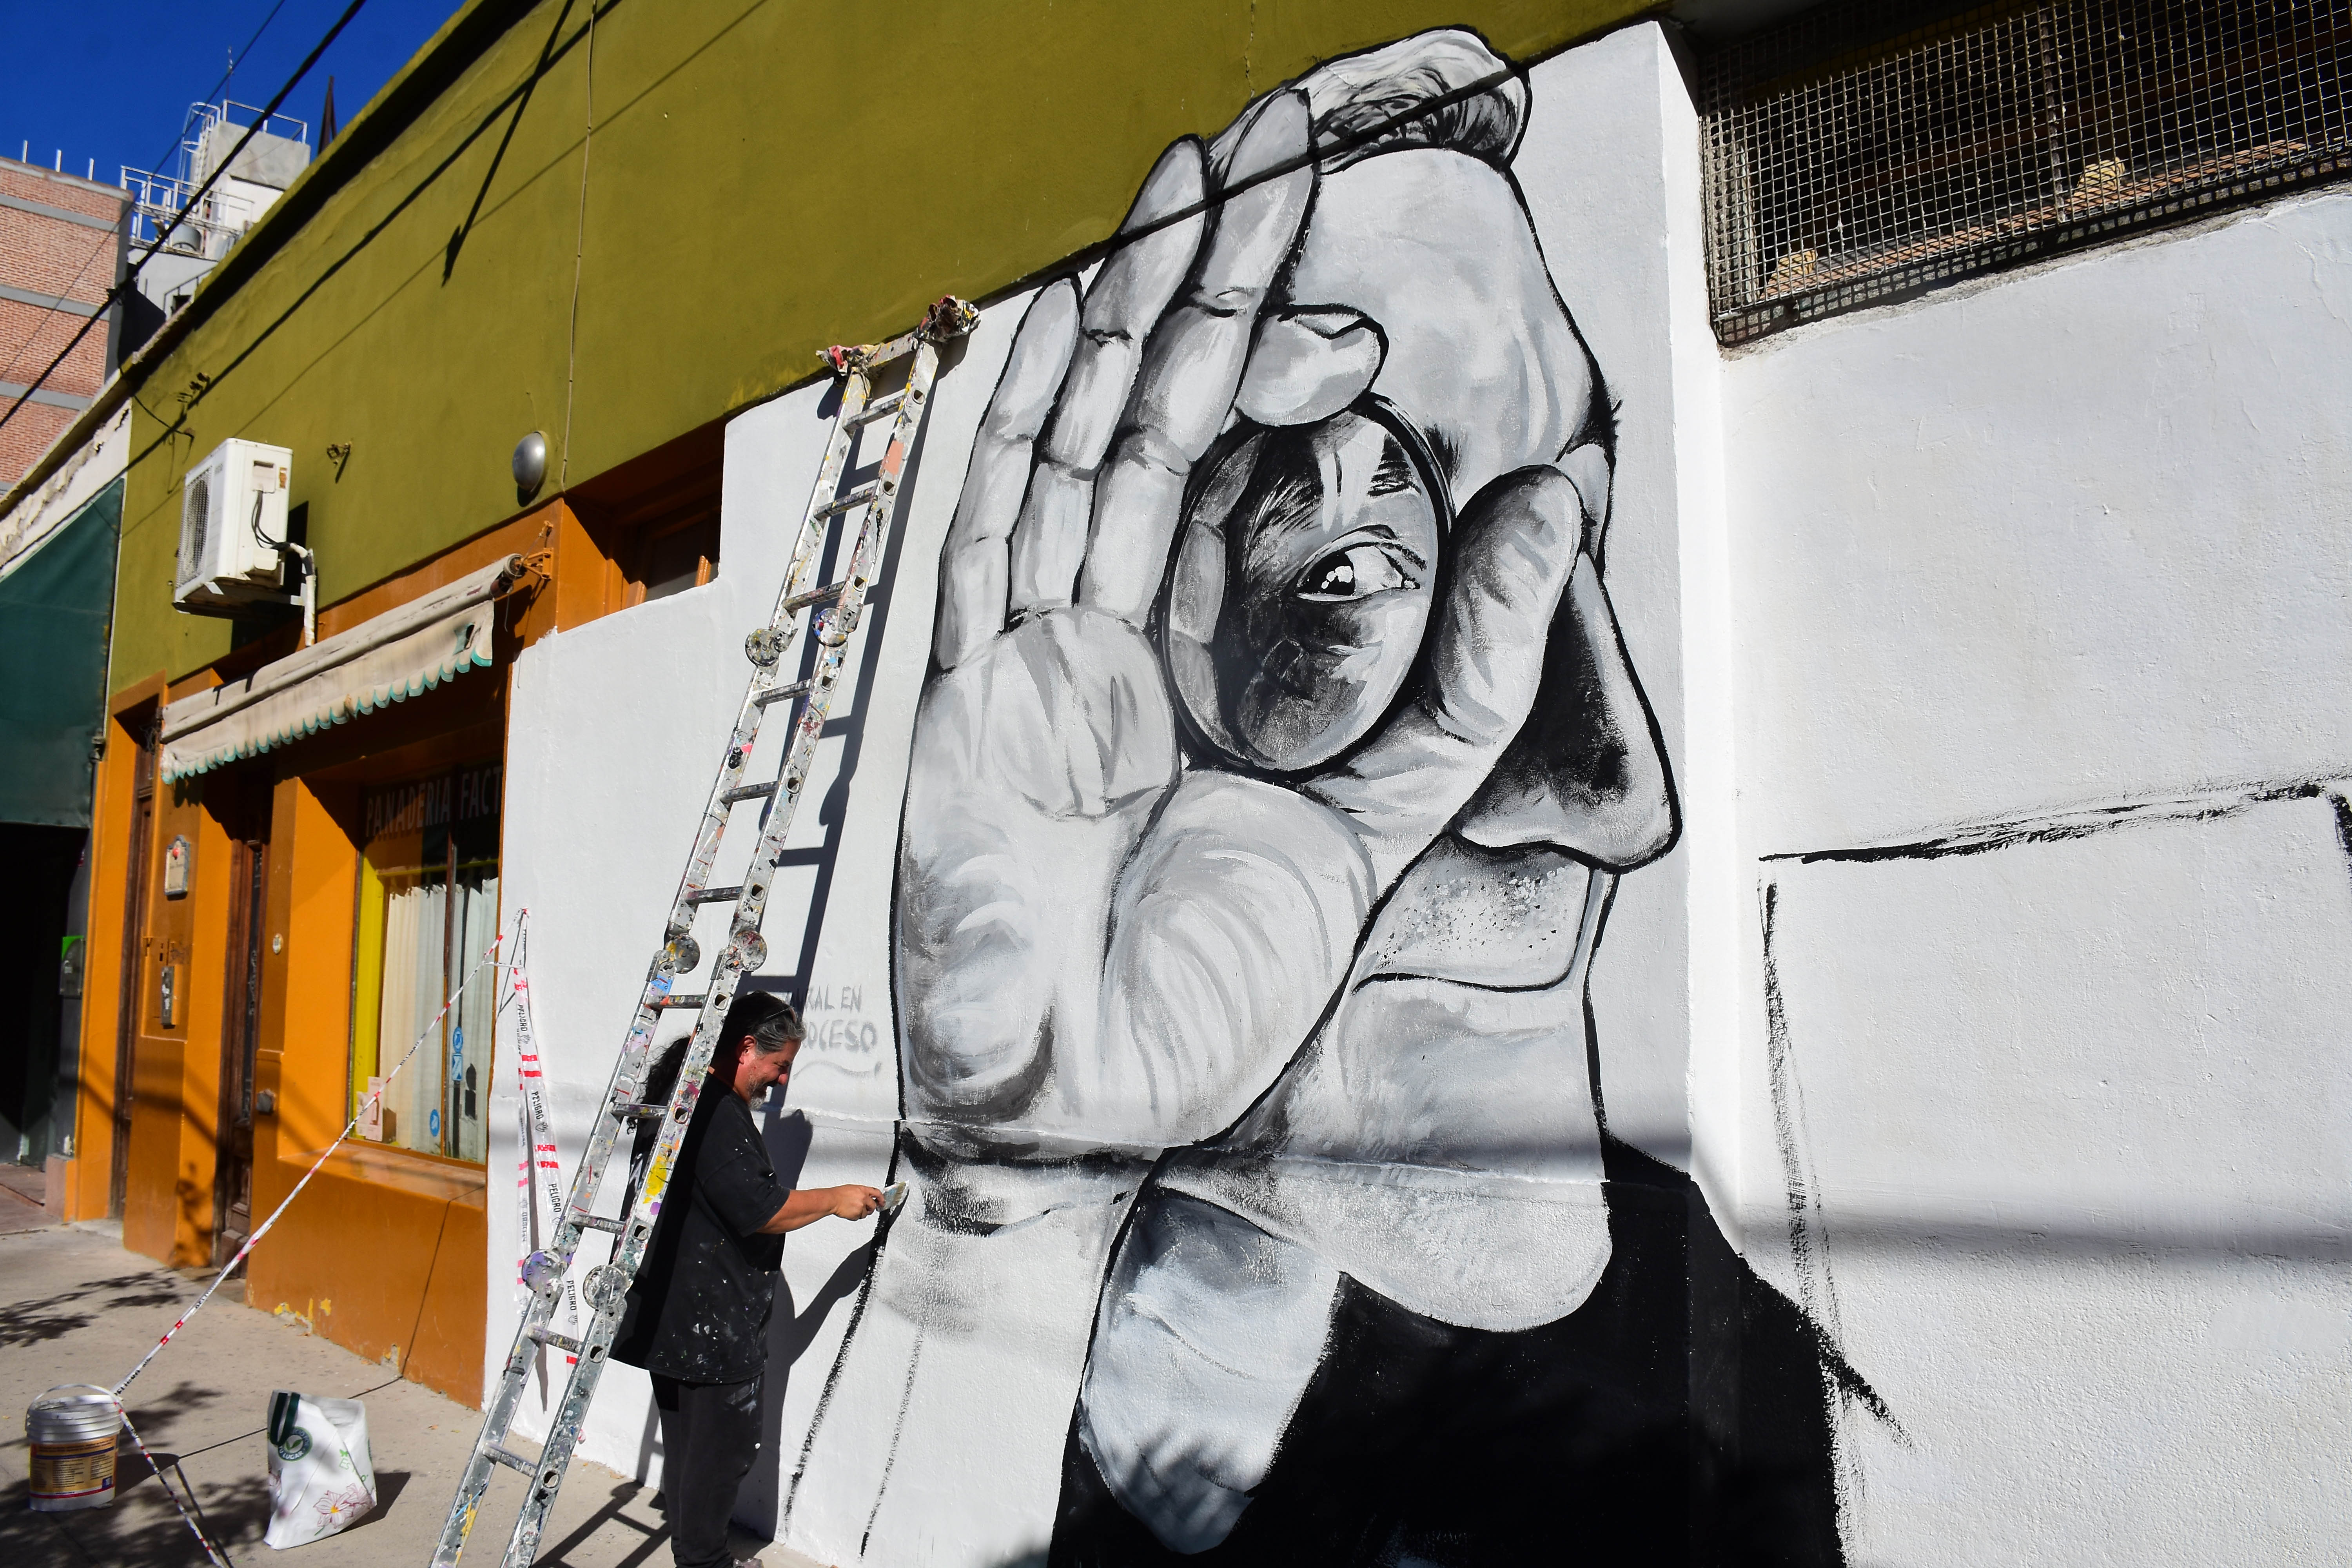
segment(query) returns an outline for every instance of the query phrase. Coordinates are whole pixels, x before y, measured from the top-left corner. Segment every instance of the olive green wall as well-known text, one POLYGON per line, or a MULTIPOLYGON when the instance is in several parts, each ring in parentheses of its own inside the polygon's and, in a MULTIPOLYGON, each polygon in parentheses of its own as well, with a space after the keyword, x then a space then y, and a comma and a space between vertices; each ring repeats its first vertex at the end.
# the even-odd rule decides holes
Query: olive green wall
POLYGON ((1437 25, 1471 25, 1510 57, 1526 59, 1653 7, 1630 0, 1103 0, 992 5, 819 5, 810 0, 607 0, 591 24, 587 0, 547 0, 481 44, 506 19, 475 0, 408 68, 479 54, 355 174, 351 157, 407 110, 396 79, 244 245, 265 260, 216 272, 186 334, 138 392, 112 680, 117 689, 162 669, 179 677, 229 651, 231 626, 170 608, 180 480, 187 466, 234 436, 289 447, 326 605, 516 512, 507 458, 517 437, 538 427, 551 439, 550 492, 809 377, 822 346, 903 330, 941 292, 982 298, 1108 237, 1152 158, 1174 136, 1219 130, 1250 97, 1329 56, 1437 25), (339 478, 325 448, 347 441, 352 451, 339 478))

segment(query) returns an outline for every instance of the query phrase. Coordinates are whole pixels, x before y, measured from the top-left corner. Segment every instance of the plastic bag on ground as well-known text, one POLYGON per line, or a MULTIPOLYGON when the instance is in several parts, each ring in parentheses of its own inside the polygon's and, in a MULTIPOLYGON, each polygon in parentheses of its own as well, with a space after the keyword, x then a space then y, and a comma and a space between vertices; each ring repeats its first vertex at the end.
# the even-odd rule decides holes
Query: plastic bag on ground
POLYGON ((364 1518, 376 1505, 376 1494, 364 1407, 358 1400, 316 1398, 278 1390, 271 1394, 268 1429, 271 1515, 265 1539, 270 1547, 282 1549, 312 1542, 338 1532, 364 1518))

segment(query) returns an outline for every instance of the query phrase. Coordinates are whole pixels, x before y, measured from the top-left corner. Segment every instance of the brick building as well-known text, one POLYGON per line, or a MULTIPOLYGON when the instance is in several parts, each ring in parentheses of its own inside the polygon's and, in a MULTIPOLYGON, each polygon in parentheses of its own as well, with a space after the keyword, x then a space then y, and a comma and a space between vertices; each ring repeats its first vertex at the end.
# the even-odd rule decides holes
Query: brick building
MULTIPOLYGON (((114 280, 126 195, 119 187, 0 157, 0 395, 11 405, 89 317, 100 310, 114 280)), ((100 390, 107 370, 108 333, 100 329, 87 333, 69 356, 0 431, 0 483, 14 484, 100 390)))

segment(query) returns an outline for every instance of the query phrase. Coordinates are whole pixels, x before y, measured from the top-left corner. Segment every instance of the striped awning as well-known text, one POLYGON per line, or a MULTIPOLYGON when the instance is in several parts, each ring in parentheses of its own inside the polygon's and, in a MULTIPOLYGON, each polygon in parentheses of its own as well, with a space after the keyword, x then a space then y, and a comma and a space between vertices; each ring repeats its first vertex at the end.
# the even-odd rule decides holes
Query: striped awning
POLYGON ((235 680, 172 703, 163 709, 160 773, 167 780, 195 774, 257 754, 435 689, 446 680, 492 663, 493 602, 523 574, 520 557, 509 554, 490 566, 235 680))

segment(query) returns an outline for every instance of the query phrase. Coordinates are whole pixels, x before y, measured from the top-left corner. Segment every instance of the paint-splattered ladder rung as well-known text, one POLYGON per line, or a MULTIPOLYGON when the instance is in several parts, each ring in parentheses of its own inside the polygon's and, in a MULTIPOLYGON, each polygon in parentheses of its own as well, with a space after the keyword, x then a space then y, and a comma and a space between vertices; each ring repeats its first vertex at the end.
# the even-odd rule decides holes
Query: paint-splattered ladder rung
POLYGON ((871 402, 848 422, 853 427, 861 427, 892 416, 906 401, 908 389, 902 388, 871 402))
POLYGON ((691 1009, 698 1012, 705 1004, 707 994, 700 993, 672 993, 656 1005, 664 1009, 691 1009))
POLYGON ((583 1228, 616 1236, 622 1234, 625 1226, 622 1220, 596 1215, 577 1215, 577 1222, 583 1228))
POLYGON ((883 492, 885 487, 879 483, 870 483, 859 487, 834 500, 817 508, 812 515, 812 521, 822 521, 863 507, 883 492))
POLYGON ((696 906, 718 903, 732 903, 740 898, 743 889, 739 885, 705 889, 688 894, 682 902, 696 906))
POLYGON ((803 695, 811 690, 814 683, 811 680, 800 680, 769 689, 758 694, 753 700, 759 706, 763 708, 775 702, 785 700, 803 695))
POLYGON ((820 586, 789 597, 784 602, 785 610, 792 612, 837 599, 852 585, 848 579, 820 586))
POLYGON ((773 795, 780 786, 781 781, 770 781, 762 784, 741 786, 722 793, 720 800, 723 805, 732 805, 745 800, 768 798, 773 795))
POLYGON ((530 1337, 538 1343, 558 1349, 569 1354, 576 1356, 583 1353, 583 1345, 580 1340, 542 1327, 530 1330, 530 1337))
POLYGON ((515 1454, 496 1443, 485 1443, 479 1450, 485 1458, 515 1469, 528 1476, 536 1474, 539 1465, 538 1460, 515 1454))

